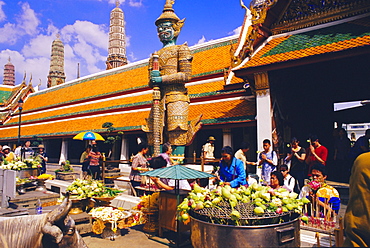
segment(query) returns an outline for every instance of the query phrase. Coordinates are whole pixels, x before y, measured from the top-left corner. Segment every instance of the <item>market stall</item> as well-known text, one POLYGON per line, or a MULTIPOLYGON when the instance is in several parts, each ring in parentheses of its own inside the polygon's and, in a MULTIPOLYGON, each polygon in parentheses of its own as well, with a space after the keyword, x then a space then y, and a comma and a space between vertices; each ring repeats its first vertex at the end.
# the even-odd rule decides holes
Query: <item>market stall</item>
POLYGON ((163 236, 163 229, 171 230, 178 233, 178 241, 181 239, 180 234, 181 231, 189 230, 189 225, 185 225, 179 222, 177 216, 177 206, 187 195, 190 191, 180 190, 179 187, 179 180, 195 179, 202 178, 207 178, 214 177, 214 175, 207 173, 188 168, 182 165, 176 165, 142 173, 141 175, 145 176, 161 178, 171 179, 175 180, 175 186, 174 190, 168 191, 159 191, 159 209, 158 230, 159 236, 163 236))

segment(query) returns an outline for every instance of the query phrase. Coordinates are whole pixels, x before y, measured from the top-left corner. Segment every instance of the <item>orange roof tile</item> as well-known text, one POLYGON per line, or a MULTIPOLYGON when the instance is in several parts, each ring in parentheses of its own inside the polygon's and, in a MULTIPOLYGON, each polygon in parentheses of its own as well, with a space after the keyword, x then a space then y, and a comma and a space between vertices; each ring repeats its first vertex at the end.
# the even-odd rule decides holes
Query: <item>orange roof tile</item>
MULTIPOLYGON (((139 130, 141 126, 145 124, 145 118, 149 116, 149 111, 136 111, 133 113, 126 113, 122 114, 112 113, 102 116, 92 116, 88 118, 77 118, 53 122, 41 122, 36 125, 30 124, 26 124, 22 125, 21 132, 22 137, 45 136, 72 135, 85 130, 93 130, 103 132, 102 124, 108 121, 113 123, 118 130, 139 130)), ((240 99, 234 99, 236 100, 214 102, 205 104, 200 104, 190 105, 189 112, 189 120, 197 118, 201 114, 203 115, 202 119, 205 124, 219 124, 233 122, 242 122, 254 120, 255 112, 255 107, 254 103, 240 99)), ((15 124, 15 126, 7 128, 6 132, 0 132, 0 138, 4 139, 15 138, 18 133, 18 128, 15 124)))
POLYGON ((277 37, 272 39, 245 64, 242 68, 248 68, 261 66, 276 63, 304 58, 306 57, 352 49, 358 47, 370 45, 370 32, 368 26, 359 24, 355 22, 351 22, 338 25, 302 33, 277 37))

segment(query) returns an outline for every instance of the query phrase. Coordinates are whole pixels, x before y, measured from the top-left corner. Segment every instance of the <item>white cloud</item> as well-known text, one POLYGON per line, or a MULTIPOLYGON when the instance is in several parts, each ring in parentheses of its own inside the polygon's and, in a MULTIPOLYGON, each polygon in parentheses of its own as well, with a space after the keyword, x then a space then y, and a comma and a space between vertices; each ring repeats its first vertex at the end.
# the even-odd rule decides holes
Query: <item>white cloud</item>
POLYGON ((21 51, 25 57, 50 57, 51 51, 51 47, 52 43, 55 38, 55 35, 53 39, 53 37, 49 35, 43 35, 41 34, 30 40, 28 44, 25 45, 21 51))
POLYGON ((128 4, 133 7, 140 7, 144 4, 142 4, 142 0, 129 0, 128 4))
POLYGON ((198 43, 197 41, 196 45, 201 44, 207 41, 206 40, 206 39, 203 35, 202 38, 198 40, 198 43))
POLYGON ((107 25, 99 25, 86 21, 77 21, 72 25, 68 25, 61 29, 62 38, 67 42, 83 42, 88 43, 103 49, 107 49, 108 43, 108 34, 105 30, 107 25))
POLYGON ((37 33, 37 28, 40 23, 40 22, 35 13, 33 9, 31 9, 29 4, 27 3, 23 3, 22 6, 22 11, 23 11, 20 17, 19 16, 18 27, 16 27, 21 29, 26 33, 24 34, 32 35, 37 33))
POLYGON ((0 39, 0 43, 4 43, 15 44, 19 39, 25 35, 33 35, 37 34, 37 29, 40 22, 35 13, 30 7, 29 3, 23 3, 21 7, 23 11, 17 15, 17 23, 5 23, 3 27, 0 28, 0 32, 1 34, 0 39))
POLYGON ((6 15, 3 10, 2 7, 2 6, 6 4, 2 1, 0 1, 0 22, 5 20, 6 19, 6 15))
POLYGON ((133 54, 135 53, 131 52, 127 55, 129 61, 136 61, 138 58, 133 54))
POLYGON ((3 65, 7 63, 10 56, 11 62, 15 67, 16 75, 15 74, 16 80, 16 84, 20 84, 24 77, 25 72, 26 74, 26 83, 28 84, 32 73, 32 82, 33 86, 39 85, 39 79, 43 80, 42 81, 42 88, 46 88, 47 78, 49 68, 50 60, 44 57, 32 58, 27 58, 17 51, 13 51, 8 49, 0 51, 0 63, 3 65))
POLYGON ((239 27, 235 29, 231 32, 227 33, 230 35, 239 35, 241 31, 242 27, 243 26, 239 26, 239 27))
MULTIPOLYGON (((143 6, 142 2, 143 0, 119 0, 120 5, 122 5, 127 1, 127 4, 130 6, 135 7, 139 7, 143 6)), ((116 0, 107 0, 109 4, 116 4, 116 0)), ((99 0, 97 1, 101 1, 103 0, 99 0)))
POLYGON ((0 43, 4 43, 15 44, 17 41, 19 37, 19 33, 16 28, 16 25, 11 23, 6 23, 0 30, 1 35, 0 36, 0 43))

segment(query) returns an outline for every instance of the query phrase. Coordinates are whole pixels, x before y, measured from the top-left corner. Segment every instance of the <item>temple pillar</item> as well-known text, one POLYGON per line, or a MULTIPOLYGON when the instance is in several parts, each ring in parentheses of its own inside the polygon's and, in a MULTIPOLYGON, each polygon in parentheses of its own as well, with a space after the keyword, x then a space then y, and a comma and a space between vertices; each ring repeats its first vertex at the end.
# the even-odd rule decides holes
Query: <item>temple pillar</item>
POLYGON ((128 139, 123 137, 121 141, 121 145, 120 160, 128 160, 130 159, 129 154, 129 143, 128 139))
MULTIPOLYGON (((262 143, 264 139, 269 139, 272 143, 272 111, 270 94, 268 74, 267 72, 261 72, 254 74, 255 84, 256 99, 257 129, 257 147, 258 151, 263 151, 262 143)), ((257 168, 256 174, 261 178, 261 168, 257 168)))
POLYGON ((232 148, 232 140, 231 129, 227 128, 224 128, 222 129, 223 133, 223 147, 226 146, 231 146, 232 148))
POLYGON ((59 164, 66 161, 67 159, 68 161, 68 141, 64 139, 62 140, 61 151, 60 155, 59 164))

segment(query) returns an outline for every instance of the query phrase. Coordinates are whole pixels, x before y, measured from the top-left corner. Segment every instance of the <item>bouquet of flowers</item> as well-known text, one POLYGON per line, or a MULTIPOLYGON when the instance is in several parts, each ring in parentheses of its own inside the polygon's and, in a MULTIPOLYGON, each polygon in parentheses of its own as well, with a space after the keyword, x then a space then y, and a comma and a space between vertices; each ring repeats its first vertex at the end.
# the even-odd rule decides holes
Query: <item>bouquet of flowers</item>
POLYGON ((309 182, 308 185, 312 191, 312 192, 316 194, 319 189, 323 186, 320 182, 312 180, 312 181, 309 182))
POLYGON ((141 202, 135 207, 133 208, 142 211, 155 211, 159 209, 159 192, 156 192, 150 195, 145 195, 141 197, 141 202))
POLYGON ((27 166, 24 162, 20 161, 16 161, 12 162, 3 161, 1 165, 0 166, 1 169, 14 170, 20 170, 24 168, 27 168, 27 166))
POLYGON ((111 228, 113 232, 116 232, 118 227, 117 224, 118 221, 127 218, 131 215, 131 213, 120 208, 116 209, 111 207, 100 207, 96 208, 93 208, 89 213, 92 217, 96 219, 96 220, 93 225, 93 232, 97 234, 101 234, 106 226, 105 224, 107 223, 111 223, 111 228))

